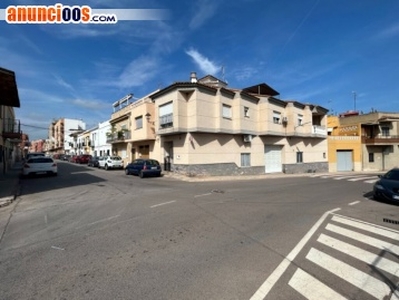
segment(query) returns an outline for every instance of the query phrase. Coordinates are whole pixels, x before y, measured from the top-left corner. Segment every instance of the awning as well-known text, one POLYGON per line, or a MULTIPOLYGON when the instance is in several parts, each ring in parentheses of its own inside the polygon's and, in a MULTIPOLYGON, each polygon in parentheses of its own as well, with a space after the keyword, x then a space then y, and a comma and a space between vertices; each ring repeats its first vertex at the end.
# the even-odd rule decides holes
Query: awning
POLYGON ((15 78, 15 73, 12 71, 2 68, 0 68, 0 105, 8 106, 13 107, 20 107, 20 103, 17 86, 15 78))

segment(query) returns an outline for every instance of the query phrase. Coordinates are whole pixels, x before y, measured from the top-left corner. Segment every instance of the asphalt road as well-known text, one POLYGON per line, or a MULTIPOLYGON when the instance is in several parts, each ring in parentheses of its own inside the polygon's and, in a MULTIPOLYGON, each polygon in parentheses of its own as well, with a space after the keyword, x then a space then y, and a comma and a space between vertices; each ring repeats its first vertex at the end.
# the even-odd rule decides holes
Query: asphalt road
MULTIPOLYGON (((348 230, 356 225, 341 220, 349 220, 357 224, 368 224, 394 236, 385 237, 387 249, 371 248, 365 240, 352 243, 390 261, 399 267, 399 232, 399 206, 368 199, 373 184, 362 181, 338 180, 311 176, 210 182, 186 182, 168 178, 143 178, 124 175, 123 171, 107 171, 61 162, 59 166, 59 176, 23 179, 22 194, 16 202, 9 225, 0 243, 0 299, 286 299, 310 299, 299 283, 309 279, 307 275, 320 280, 329 290, 349 299, 373 299, 393 288, 399 280, 399 271, 376 271, 373 264, 359 261, 328 249, 332 247, 346 248, 341 244, 327 245, 331 235, 337 240, 348 242, 348 237, 343 238, 337 233, 328 234, 340 224, 348 230), (374 295, 363 286, 337 274, 346 270, 346 264, 371 276, 363 280, 380 279, 385 283, 374 295), (335 257, 330 264, 331 270, 325 268, 315 257, 329 261, 322 253, 335 257), (321 236, 324 240, 323 246, 319 247, 321 236), (276 273, 276 268, 282 270, 280 275, 276 273), (336 262, 339 270, 333 268, 336 262)), ((381 232, 368 234, 370 228, 360 228, 357 235, 371 235, 376 239, 381 232)))

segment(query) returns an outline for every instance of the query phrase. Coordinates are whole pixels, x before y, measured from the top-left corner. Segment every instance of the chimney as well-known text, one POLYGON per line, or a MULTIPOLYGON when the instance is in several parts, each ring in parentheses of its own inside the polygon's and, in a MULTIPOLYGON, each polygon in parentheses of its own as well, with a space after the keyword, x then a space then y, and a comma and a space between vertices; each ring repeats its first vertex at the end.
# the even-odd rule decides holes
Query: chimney
POLYGON ((190 82, 192 83, 196 83, 197 81, 196 72, 191 72, 190 77, 190 82))

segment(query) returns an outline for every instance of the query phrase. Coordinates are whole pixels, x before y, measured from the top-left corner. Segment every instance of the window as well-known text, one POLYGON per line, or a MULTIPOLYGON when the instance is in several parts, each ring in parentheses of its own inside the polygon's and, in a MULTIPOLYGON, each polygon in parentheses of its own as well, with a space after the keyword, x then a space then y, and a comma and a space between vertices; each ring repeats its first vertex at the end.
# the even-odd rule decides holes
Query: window
POLYGON ((281 113, 276 111, 274 111, 273 114, 273 123, 278 124, 282 123, 281 122, 281 113))
POLYGON ((173 102, 169 102, 159 107, 159 123, 161 128, 172 127, 173 127, 173 102))
POLYGON ((224 104, 223 104, 222 108, 222 112, 223 118, 227 118, 231 119, 232 117, 232 115, 231 106, 224 104))
POLYGON ((249 167, 251 166, 250 161, 250 153, 241 153, 241 167, 249 167))
POLYGON ((136 118, 135 117, 136 129, 139 129, 143 127, 143 120, 142 116, 140 116, 136 118))
POLYGON ((296 125, 301 126, 303 125, 303 115, 298 114, 298 120, 297 118, 298 124, 296 125))
POLYGON ((374 153, 369 153, 369 162, 374 162, 374 153))
POLYGON ((303 163, 303 152, 296 152, 296 162, 299 163, 303 163))
POLYGON ((390 128, 385 126, 383 127, 381 127, 381 132, 382 136, 387 137, 391 136, 390 135, 390 128))
POLYGON ((249 117, 249 107, 244 107, 244 117, 250 118, 249 117))

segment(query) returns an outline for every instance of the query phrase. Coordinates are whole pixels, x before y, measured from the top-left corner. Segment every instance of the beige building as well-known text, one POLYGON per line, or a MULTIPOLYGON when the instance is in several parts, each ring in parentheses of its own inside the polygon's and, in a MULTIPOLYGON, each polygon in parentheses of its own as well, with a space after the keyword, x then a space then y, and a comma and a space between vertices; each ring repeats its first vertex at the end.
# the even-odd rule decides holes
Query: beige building
POLYGON ((6 173, 13 163, 21 159, 22 157, 22 153, 19 145, 22 141, 22 133, 19 120, 16 120, 14 108, 16 107, 20 107, 20 103, 15 75, 16 74, 12 71, 0 68, 0 174, 6 173))
POLYGON ((264 83, 242 89, 230 89, 226 83, 212 76, 207 76, 198 80, 193 72, 189 82, 177 82, 149 96, 155 104, 153 118, 155 141, 153 147, 150 146, 149 156, 160 160, 164 165, 164 169, 191 175, 221 175, 256 174, 282 172, 289 173, 316 172, 328 172, 327 145, 327 110, 320 106, 292 101, 286 101, 275 98, 280 94, 264 83))

